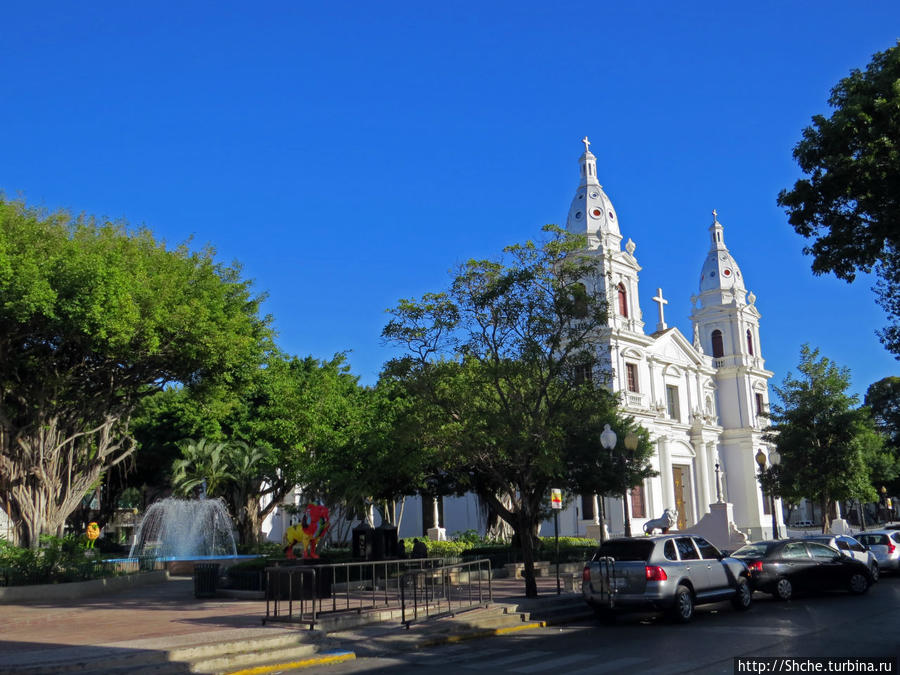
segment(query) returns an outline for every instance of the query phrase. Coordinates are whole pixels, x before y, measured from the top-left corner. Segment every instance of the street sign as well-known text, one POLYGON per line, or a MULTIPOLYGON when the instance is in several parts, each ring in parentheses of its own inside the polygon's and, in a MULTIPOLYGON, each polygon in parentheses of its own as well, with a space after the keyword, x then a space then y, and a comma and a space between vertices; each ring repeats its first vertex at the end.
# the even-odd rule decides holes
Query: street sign
POLYGON ((562 493, 561 489, 553 488, 551 490, 551 505, 552 509, 562 509, 562 493))

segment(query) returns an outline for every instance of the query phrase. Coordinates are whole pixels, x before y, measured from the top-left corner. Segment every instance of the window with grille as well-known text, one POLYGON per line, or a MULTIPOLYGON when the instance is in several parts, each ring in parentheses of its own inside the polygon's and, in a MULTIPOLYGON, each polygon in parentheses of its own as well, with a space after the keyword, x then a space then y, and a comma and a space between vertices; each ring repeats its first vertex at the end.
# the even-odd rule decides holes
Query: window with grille
POLYGON ((632 363, 627 363, 626 366, 627 384, 627 388, 629 392, 639 393, 638 378, 637 365, 632 363))
POLYGON ((631 509, 632 517, 637 518, 646 518, 646 512, 643 486, 636 486, 631 489, 631 509))
POLYGON ((673 385, 666 385, 667 406, 667 410, 669 418, 680 422, 679 398, 678 391, 678 387, 673 385))

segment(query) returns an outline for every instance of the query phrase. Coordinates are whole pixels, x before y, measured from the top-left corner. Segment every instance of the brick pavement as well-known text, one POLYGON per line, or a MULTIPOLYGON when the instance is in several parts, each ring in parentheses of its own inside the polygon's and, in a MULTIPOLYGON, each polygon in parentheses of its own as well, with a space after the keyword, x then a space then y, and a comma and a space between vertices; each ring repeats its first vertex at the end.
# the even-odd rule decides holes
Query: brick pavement
MULTIPOLYGON (((208 599, 194 599, 193 582, 188 578, 173 578, 166 581, 93 598, 60 602, 0 604, 0 656, 21 650, 45 650, 75 646, 97 646, 123 643, 151 638, 176 638, 183 636, 218 633, 225 639, 230 631, 260 628, 265 612, 265 600, 208 599)), ((492 582, 495 603, 516 604, 524 600, 524 582, 520 579, 497 579, 492 582)), ((543 597, 555 595, 556 585, 555 578, 538 578, 539 591, 543 597)))

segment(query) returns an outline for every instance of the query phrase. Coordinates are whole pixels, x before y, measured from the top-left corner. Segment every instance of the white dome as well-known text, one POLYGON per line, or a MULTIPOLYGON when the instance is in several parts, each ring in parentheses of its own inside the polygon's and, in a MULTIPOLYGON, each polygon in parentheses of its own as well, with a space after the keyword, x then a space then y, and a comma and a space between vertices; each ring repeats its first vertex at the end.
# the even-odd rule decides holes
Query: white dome
POLYGON ((587 235, 589 239, 594 238, 600 239, 604 235, 612 234, 621 239, 617 216, 610 200, 603 190, 597 179, 596 158, 587 148, 589 141, 585 137, 586 150, 579 159, 581 181, 571 204, 566 223, 566 228, 570 233, 587 235))
POLYGON ((723 227, 718 221, 714 210, 714 221, 710 228, 712 246, 702 267, 700 282, 700 293, 725 289, 740 291, 746 291, 742 274, 739 267, 725 245, 723 227))

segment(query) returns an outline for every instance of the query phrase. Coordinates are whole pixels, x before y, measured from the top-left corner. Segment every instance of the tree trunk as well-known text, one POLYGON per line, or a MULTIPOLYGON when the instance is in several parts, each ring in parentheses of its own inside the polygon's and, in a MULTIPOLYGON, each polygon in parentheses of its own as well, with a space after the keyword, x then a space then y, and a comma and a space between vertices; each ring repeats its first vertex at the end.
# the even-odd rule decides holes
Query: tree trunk
POLYGON ((527 598, 533 598, 538 596, 534 564, 535 560, 535 519, 528 516, 528 514, 520 512, 517 520, 516 535, 521 545, 524 565, 523 575, 525 582, 525 594, 527 598))

